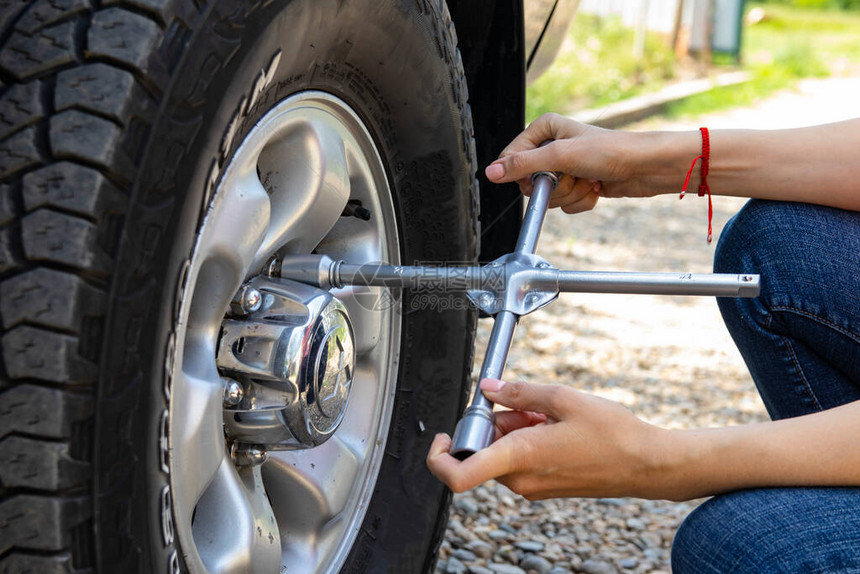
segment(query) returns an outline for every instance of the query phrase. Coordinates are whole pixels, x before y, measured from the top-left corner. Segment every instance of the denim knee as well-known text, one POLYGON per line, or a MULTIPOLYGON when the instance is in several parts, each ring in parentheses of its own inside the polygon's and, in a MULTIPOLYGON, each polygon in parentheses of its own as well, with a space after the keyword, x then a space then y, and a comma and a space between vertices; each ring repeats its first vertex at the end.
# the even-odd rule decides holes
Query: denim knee
MULTIPOLYGON (((721 233, 715 252, 714 269, 715 273, 741 273, 759 274, 766 267, 788 249, 791 249, 790 243, 796 236, 794 226, 785 222, 793 218, 785 211, 794 207, 788 203, 760 200, 750 200, 738 213, 729 220, 721 233)), ((763 293, 774 284, 766 280, 761 283, 763 293)), ((745 301, 731 298, 723 301, 745 301)))
POLYGON ((714 271, 726 273, 756 273, 761 275, 761 295, 756 298, 717 298, 726 325, 746 362, 771 416, 781 418, 802 415, 860 399, 860 213, 807 204, 752 200, 725 226, 715 253, 714 271))
POLYGON ((802 248, 798 246, 791 247, 791 242, 797 239, 797 230, 789 223, 793 218, 784 212, 794 207, 787 203, 751 199, 726 225, 721 234, 714 256, 714 272, 721 273, 761 274, 761 295, 756 298, 717 298, 718 304, 729 331, 734 335, 746 329, 762 327, 767 328, 770 322, 770 314, 766 303, 780 297, 779 291, 783 290, 788 277, 784 277, 778 262, 785 260, 785 252, 796 252, 802 248))
POLYGON ((751 200, 736 214, 727 222, 720 235, 715 252, 714 261, 714 273, 726 273, 754 272, 750 270, 741 270, 737 267, 747 262, 742 260, 743 256, 748 252, 746 243, 750 238, 755 236, 754 229, 755 221, 758 217, 756 213, 759 202, 755 200, 751 200))
MULTIPOLYGON (((817 297, 829 297, 821 302, 821 306, 839 304, 850 306, 860 302, 860 295, 853 289, 856 270, 860 269, 860 213, 809 204, 758 200, 750 200, 726 225, 721 234, 715 253, 714 270, 719 273, 745 273, 762 274, 760 300, 781 304, 788 304, 802 297, 807 305, 817 297), (844 301, 833 297, 845 297, 844 301)), ((735 299, 721 298, 720 303, 738 303, 755 302, 755 299, 735 299)))
MULTIPOLYGON (((773 250, 768 244, 769 237, 760 233, 761 222, 768 219, 767 210, 773 203, 751 200, 733 217, 728 222, 722 231, 715 251, 714 273, 725 273, 762 274, 761 261, 773 250)), ((760 298, 730 298, 720 297, 717 301, 727 327, 733 335, 740 329, 749 328, 753 322, 759 324, 765 321, 767 313, 760 304, 760 298)), ((762 293, 770 286, 766 277, 761 283, 762 293)))
POLYGON ((720 496, 708 500, 688 515, 675 534, 671 551, 671 565, 673 574, 704 574, 737 571, 740 564, 747 561, 745 555, 750 546, 737 521, 732 517, 733 505, 728 503, 729 498, 720 496), (726 527, 731 524, 731 531, 726 527))
POLYGON ((774 488, 746 490, 714 497, 695 509, 682 524, 675 536, 671 557, 672 571, 676 574, 803 572, 857 572, 860 567, 860 488, 774 488))

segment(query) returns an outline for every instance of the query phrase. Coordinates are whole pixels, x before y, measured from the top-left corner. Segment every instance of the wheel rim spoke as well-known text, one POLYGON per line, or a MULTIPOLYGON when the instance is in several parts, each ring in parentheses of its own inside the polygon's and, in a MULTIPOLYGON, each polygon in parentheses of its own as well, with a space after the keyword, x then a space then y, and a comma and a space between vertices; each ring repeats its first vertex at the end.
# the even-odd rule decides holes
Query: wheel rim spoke
POLYGON ((185 339, 176 350, 179 361, 171 399, 173 434, 173 447, 183 453, 184 464, 177 466, 174 488, 179 502, 176 509, 180 515, 188 516, 224 458, 225 448, 222 427, 222 384, 214 362, 214 342, 227 305, 246 272, 246 264, 257 250, 268 220, 269 204, 267 195, 255 177, 248 177, 248 170, 229 173, 230 183, 214 201, 207 216, 212 223, 200 237, 198 248, 209 257, 191 279, 196 286, 189 314, 185 339), (238 233, 224 234, 224 229, 239 222, 251 222, 238 233))
POLYGON ((281 560, 281 547, 277 523, 264 489, 259 467, 244 467, 237 470, 226 458, 212 483, 203 495, 196 511, 192 528, 196 547, 208 572, 231 573, 269 573, 278 571, 281 560))
POLYGON ((288 514, 282 522, 282 533, 286 538, 307 537, 322 530, 326 523, 336 517, 346 506, 349 494, 359 466, 359 461, 354 453, 336 437, 315 448, 288 453, 272 452, 263 470, 264 483, 270 496, 281 501, 279 507, 288 514))
POLYGON ((183 465, 177 465, 174 474, 174 494, 178 503, 174 511, 180 516, 190 516, 200 497, 206 489, 227 457, 221 428, 222 392, 219 384, 183 372, 181 384, 175 386, 174 400, 176 405, 181 405, 181 415, 176 415, 173 421, 173 447, 183 453, 183 465))
POLYGON ((296 117, 288 119, 277 133, 273 133, 258 157, 259 177, 271 200, 271 222, 254 265, 260 265, 278 249, 285 253, 306 253, 313 249, 337 222, 350 195, 350 180, 343 137, 333 124, 334 118, 320 110, 303 110, 291 113, 296 117))
MULTIPOLYGON (((231 281, 218 280, 217 283, 230 287, 226 292, 226 300, 218 300, 226 305, 233 293, 250 269, 257 270, 252 263, 254 255, 258 252, 270 226, 271 218, 271 204, 265 189, 259 180, 254 166, 240 165, 226 173, 222 192, 217 195, 210 208, 205 226, 197 247, 198 253, 205 254, 207 259, 219 261, 224 268, 232 271, 235 278, 231 281)), ((215 301, 217 297, 209 295, 208 300, 215 301)))

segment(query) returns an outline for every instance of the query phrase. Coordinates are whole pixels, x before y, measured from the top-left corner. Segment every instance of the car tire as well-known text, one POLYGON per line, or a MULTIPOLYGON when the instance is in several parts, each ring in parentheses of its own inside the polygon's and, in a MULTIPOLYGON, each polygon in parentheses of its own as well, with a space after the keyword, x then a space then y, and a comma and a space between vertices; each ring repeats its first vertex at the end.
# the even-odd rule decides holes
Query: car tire
MULTIPOLYGON (((474 261, 478 247, 475 150, 465 80, 452 24, 444 2, 176 0, 123 1, 94 5, 81 0, 59 2, 7 1, 0 12, 0 455, 0 571, 103 571, 108 572, 261 571, 260 562, 222 553, 199 559, 203 542, 187 532, 209 512, 215 528, 230 516, 178 498, 177 483, 195 456, 179 447, 189 414, 175 404, 182 393, 176 365, 198 359, 186 334, 203 305, 228 314, 232 294, 203 284, 238 285, 259 272, 260 252, 220 275, 200 262, 201 247, 224 195, 232 164, 279 105, 300 116, 308 101, 365 135, 382 173, 377 182, 392 210, 386 233, 397 237, 391 257, 402 263, 474 261), (182 519, 175 510, 178 503, 194 512, 182 519)), ((338 551, 309 547, 308 554, 323 554, 296 565, 284 550, 279 571, 418 572, 431 570, 444 529, 450 492, 429 473, 423 461, 435 432, 451 432, 467 397, 476 315, 464 301, 406 290, 384 300, 398 334, 396 348, 384 357, 396 376, 380 394, 391 397, 363 478, 362 498, 345 517, 338 551)), ((230 485, 267 484, 267 462, 252 472, 238 467, 225 470, 230 485)), ((271 246, 265 264, 319 247, 299 240, 271 246)), ((287 549, 292 534, 279 523, 291 520, 282 500, 276 511, 280 543, 287 549)), ((219 410, 213 440, 231 461, 219 410)), ((235 230, 250 228, 256 219, 237 216, 235 230)), ((210 328, 207 345, 217 348, 219 332, 210 328)), ((341 204, 335 204, 334 226, 342 225, 341 204)), ((221 479, 206 477, 201 493, 221 479)), ((221 396, 221 379, 207 381, 221 396)))

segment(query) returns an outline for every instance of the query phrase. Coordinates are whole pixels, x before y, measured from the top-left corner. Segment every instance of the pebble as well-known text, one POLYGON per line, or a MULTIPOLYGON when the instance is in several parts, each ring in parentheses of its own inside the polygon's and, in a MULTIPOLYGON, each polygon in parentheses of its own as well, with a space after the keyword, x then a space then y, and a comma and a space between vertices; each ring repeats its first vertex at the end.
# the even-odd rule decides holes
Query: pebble
POLYGON ((494 494, 489 491, 486 487, 480 486, 473 491, 476 498, 477 498, 484 502, 493 504, 494 506, 498 502, 495 498, 494 494))
POLYGON ((488 565, 489 570, 496 574, 527 574, 523 569, 517 566, 509 564, 499 563, 492 563, 488 565))
POLYGON ((527 540, 523 541, 515 542, 515 546, 521 550, 534 553, 541 552, 545 548, 545 544, 542 542, 534 540, 527 540))
POLYGON ((580 568, 585 574, 617 574, 618 572, 614 565, 606 561, 593 559, 588 559, 583 562, 580 568))
MULTIPOLYGON (((663 557, 664 551, 658 548, 647 548, 643 551, 643 555, 647 558, 656 562, 660 562, 663 557)), ((664 554, 668 555, 668 551, 664 554)))
POLYGON ((467 568, 461 561, 456 558, 452 556, 448 559, 444 570, 446 574, 464 574, 467 572, 467 568))
POLYGON ((538 574, 549 574, 553 567, 552 563, 540 556, 534 555, 528 555, 521 560, 519 564, 520 567, 528 572, 535 572, 538 574))
POLYGON ((478 513, 479 507, 476 501, 470 497, 465 496, 460 498, 455 497, 454 506, 461 511, 467 516, 472 516, 478 513))
POLYGON ((513 546, 509 545, 505 545, 498 550, 495 555, 496 557, 513 564, 517 564, 519 561, 520 553, 513 546))
POLYGON ((620 566, 625 569, 635 569, 638 564, 638 560, 634 558, 625 558, 619 561, 620 566))
POLYGON ((562 547, 560 544, 554 542, 547 545, 542 552, 542 555, 552 560, 559 560, 563 558, 564 554, 562 547))
POLYGON ((490 558, 492 556, 494 548, 488 543, 481 540, 475 540, 466 544, 465 548, 474 553, 478 557, 484 559, 490 558))
POLYGON ((473 533, 468 529, 464 527, 462 523, 458 520, 453 519, 449 521, 448 530, 457 536, 466 540, 474 539, 473 533))
POLYGON ((451 556, 463 561, 469 562, 477 559, 477 555, 473 552, 467 549, 462 548, 458 548, 451 552, 451 556))
POLYGON ((644 532, 639 535, 638 539, 642 541, 646 548, 659 548, 662 544, 662 539, 660 535, 654 532, 644 532))

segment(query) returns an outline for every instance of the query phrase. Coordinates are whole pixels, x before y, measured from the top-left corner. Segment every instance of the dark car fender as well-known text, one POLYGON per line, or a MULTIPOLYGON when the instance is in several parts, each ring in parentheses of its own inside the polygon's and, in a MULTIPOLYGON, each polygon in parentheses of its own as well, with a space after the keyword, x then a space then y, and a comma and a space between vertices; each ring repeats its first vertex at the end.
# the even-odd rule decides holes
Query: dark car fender
POLYGON ((480 260, 486 262, 512 251, 521 222, 522 197, 516 184, 491 185, 482 171, 524 127, 525 115, 526 49, 524 35, 522 1, 518 0, 487 1, 463 0, 449 0, 448 4, 455 26, 466 75, 474 126, 480 188, 480 235, 481 241, 480 260))

